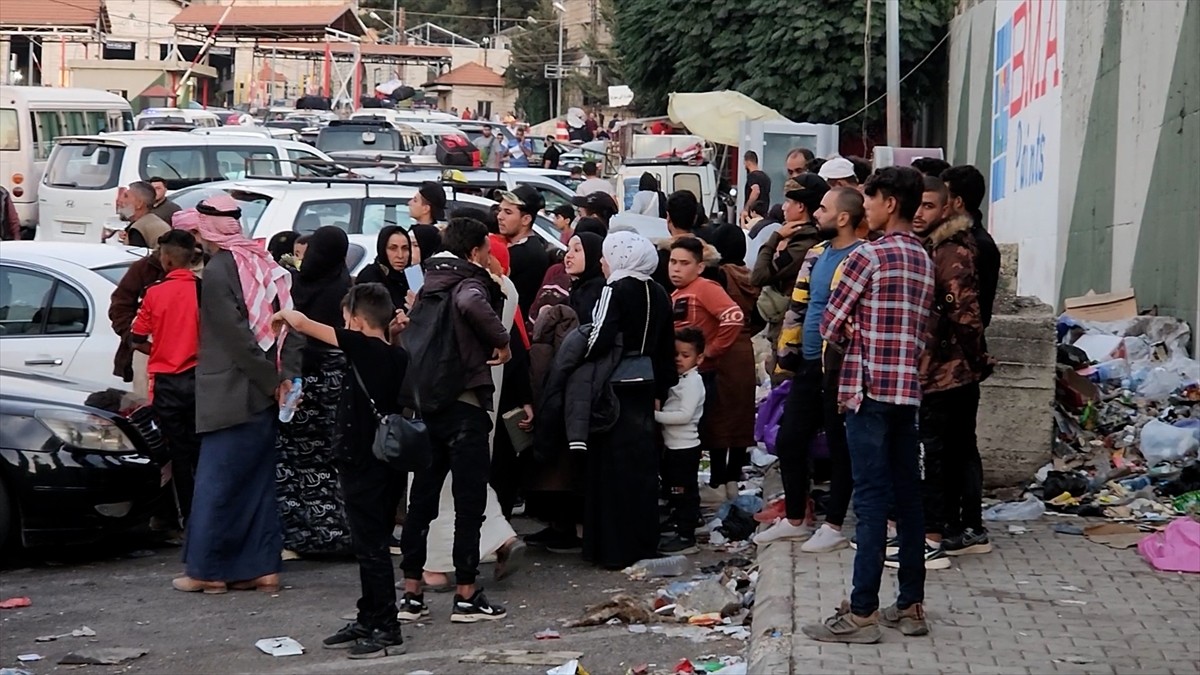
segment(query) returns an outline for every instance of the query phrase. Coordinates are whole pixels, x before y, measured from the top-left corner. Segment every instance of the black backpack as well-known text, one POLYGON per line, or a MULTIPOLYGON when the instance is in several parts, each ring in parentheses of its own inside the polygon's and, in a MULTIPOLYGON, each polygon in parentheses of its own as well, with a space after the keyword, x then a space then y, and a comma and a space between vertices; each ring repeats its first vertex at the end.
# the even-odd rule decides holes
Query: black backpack
POLYGON ((443 291, 435 292, 422 291, 410 314, 410 323, 401 335, 401 344, 409 355, 409 365, 402 385, 400 402, 403 407, 426 415, 440 412, 448 408, 463 394, 466 385, 453 319, 455 286, 443 291))

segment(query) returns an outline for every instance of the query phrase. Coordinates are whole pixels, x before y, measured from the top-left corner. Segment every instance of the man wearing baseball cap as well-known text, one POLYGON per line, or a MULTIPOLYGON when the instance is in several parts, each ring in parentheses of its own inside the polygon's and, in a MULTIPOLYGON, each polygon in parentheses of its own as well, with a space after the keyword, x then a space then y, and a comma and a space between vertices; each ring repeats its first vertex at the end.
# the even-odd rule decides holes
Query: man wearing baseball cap
POLYGON ((581 217, 592 217, 601 221, 607 229, 611 219, 618 211, 618 207, 614 197, 606 192, 597 191, 583 196, 578 195, 572 198, 572 204, 579 208, 581 217))
POLYGON ((858 190, 858 182, 853 163, 844 157, 834 157, 823 164, 819 171, 819 177, 825 180, 830 188, 846 187, 858 190))
POLYGON ((518 304, 527 317, 530 306, 535 298, 549 263, 546 250, 540 239, 532 233, 534 219, 545 204, 539 191, 528 185, 519 185, 511 191, 502 192, 497 217, 499 232, 507 240, 511 262, 511 278, 518 291, 518 304))

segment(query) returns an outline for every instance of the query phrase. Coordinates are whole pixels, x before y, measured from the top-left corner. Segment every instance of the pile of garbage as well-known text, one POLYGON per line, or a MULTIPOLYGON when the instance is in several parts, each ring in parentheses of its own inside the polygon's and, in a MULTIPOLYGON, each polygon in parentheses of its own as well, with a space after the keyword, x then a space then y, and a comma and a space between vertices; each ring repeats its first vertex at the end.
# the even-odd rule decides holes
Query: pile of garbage
POLYGON ((1195 460, 1200 444, 1200 365, 1187 351, 1191 333, 1187 323, 1171 317, 1139 316, 1119 321, 1099 322, 1080 320, 1065 314, 1058 319, 1058 355, 1055 409, 1055 430, 1052 460, 1039 470, 1024 501, 996 505, 984 516, 991 520, 1028 520, 1046 511, 1154 523, 1167 522, 1184 513, 1200 513, 1200 464, 1195 460))

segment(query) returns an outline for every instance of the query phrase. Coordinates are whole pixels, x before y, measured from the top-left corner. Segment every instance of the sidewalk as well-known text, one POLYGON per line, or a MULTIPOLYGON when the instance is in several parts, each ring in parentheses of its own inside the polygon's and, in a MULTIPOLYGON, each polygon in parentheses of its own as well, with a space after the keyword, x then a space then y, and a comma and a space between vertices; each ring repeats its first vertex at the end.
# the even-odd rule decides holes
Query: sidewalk
MULTIPOLYGON (((955 558, 952 569, 929 571, 926 584, 926 606, 931 628, 930 636, 909 638, 884 628, 884 641, 873 645, 824 644, 807 639, 799 627, 826 618, 848 594, 854 550, 848 549, 820 556, 802 553, 799 543, 775 542, 759 552, 761 571, 757 592, 749 659, 749 673, 1050 673, 1054 672, 1119 673, 1200 672, 1200 576, 1154 572, 1134 548, 1116 550, 1081 537, 1053 533, 1053 519, 1022 523, 1029 531, 1024 534, 1009 534, 1005 523, 992 524, 993 554, 955 558)), ((889 605, 895 598, 895 570, 885 570, 880 605, 889 605)))

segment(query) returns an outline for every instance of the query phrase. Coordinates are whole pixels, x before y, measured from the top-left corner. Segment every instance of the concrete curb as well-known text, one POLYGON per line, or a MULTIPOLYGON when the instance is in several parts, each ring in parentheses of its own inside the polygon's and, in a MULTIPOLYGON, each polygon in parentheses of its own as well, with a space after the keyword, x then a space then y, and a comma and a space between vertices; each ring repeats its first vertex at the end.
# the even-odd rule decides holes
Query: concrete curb
POLYGON ((795 602, 795 553, 798 543, 777 540, 759 551, 758 558, 760 573, 756 589, 748 659, 748 674, 790 675, 794 673, 791 657, 794 630, 795 602))

